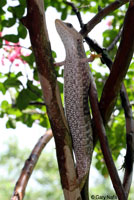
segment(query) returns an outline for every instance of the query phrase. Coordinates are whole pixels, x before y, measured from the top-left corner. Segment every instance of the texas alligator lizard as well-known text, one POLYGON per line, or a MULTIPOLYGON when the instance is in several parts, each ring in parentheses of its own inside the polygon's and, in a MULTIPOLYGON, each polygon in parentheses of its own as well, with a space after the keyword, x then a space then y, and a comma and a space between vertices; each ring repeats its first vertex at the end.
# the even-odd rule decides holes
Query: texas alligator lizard
POLYGON ((91 73, 89 70, 89 66, 87 62, 85 62, 86 56, 84 49, 82 36, 73 28, 72 24, 62 22, 62 21, 57 19, 55 22, 57 31, 58 32, 65 47, 66 53, 66 58, 64 68, 64 92, 65 108, 65 112, 72 138, 73 143, 73 147, 76 160, 76 166, 77 170, 78 178, 80 182, 88 175, 90 167, 92 157, 93 149, 93 141, 90 115, 88 103, 88 95, 91 78, 91 73))

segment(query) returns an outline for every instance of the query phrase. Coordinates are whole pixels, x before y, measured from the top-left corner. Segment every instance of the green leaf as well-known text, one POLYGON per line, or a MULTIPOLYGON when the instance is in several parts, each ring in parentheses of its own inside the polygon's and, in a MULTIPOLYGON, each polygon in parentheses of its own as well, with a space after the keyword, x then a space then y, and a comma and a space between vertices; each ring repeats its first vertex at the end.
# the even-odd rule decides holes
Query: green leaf
POLYGON ((2 22, 2 26, 6 27, 10 27, 14 25, 16 23, 16 19, 14 18, 10 18, 7 20, 3 20, 2 22))
POLYGON ((34 72, 34 80, 39 81, 38 72, 37 73, 37 68, 35 68, 33 74, 34 72))
POLYGON ((25 27, 21 24, 18 26, 18 36, 23 39, 25 39, 27 35, 27 31, 25 27))
POLYGON ((15 129, 16 127, 16 121, 14 119, 10 118, 9 119, 6 124, 6 128, 11 128, 15 129))
POLYGON ((30 100, 33 101, 37 100, 39 97, 36 93, 33 93, 35 92, 29 89, 27 89, 27 91, 29 95, 30 100))
MULTIPOLYGON (((3 44, 3 38, 0 38, 0 48, 4 47, 3 46, 2 42, 3 44)), ((0 30, 1 30, 1 29, 0 28, 0 30)))
POLYGON ((111 44, 111 43, 117 35, 118 34, 118 30, 114 29, 110 30, 112 29, 109 30, 109 29, 103 32, 104 41, 103 39, 103 46, 106 47, 110 44, 111 44))
POLYGON ((33 53, 32 53, 28 56, 21 56, 21 58, 29 64, 32 69, 33 67, 33 63, 35 62, 35 58, 33 53))
POLYGON ((0 118, 3 118, 4 116, 4 112, 2 110, 0 113, 0 118))
POLYGON ((10 6, 9 8, 8 6, 8 11, 13 13, 13 15, 16 19, 16 17, 20 19, 22 18, 25 11, 25 7, 19 5, 15 7, 10 6))
POLYGON ((25 109, 29 104, 30 100, 29 93, 27 89, 23 89, 19 94, 17 100, 16 104, 17 102, 17 107, 21 110, 25 109))
POLYGON ((60 93, 63 93, 63 83, 62 83, 58 81, 59 89, 60 89, 60 93))
POLYGON ((23 7, 19 5, 19 6, 14 7, 14 10, 16 15, 19 19, 22 18, 25 11, 24 7, 23 7))
POLYGON ((33 120, 31 115, 27 114, 27 118, 26 123, 28 127, 32 127, 32 123, 33 125, 34 120, 33 120))
POLYGON ((22 72, 18 72, 15 76, 17 78, 23 76, 22 72))
POLYGON ((3 36, 4 39, 10 42, 16 43, 19 42, 19 37, 17 35, 11 34, 9 35, 7 35, 3 36))
POLYGON ((102 170, 100 171, 102 171, 102 175, 107 177, 108 176, 108 172, 106 166, 103 166, 102 170))
POLYGON ((66 6, 63 10, 61 17, 62 20, 65 20, 67 16, 67 9, 66 6))
POLYGON ((6 93, 6 89, 3 83, 0 82, 0 90, 4 95, 6 93))
POLYGON ((0 6, 0 16, 2 16, 3 17, 5 13, 5 12, 0 6))
POLYGON ((29 114, 24 114, 23 117, 22 121, 24 121, 22 122, 28 126, 28 127, 32 127, 32 125, 34 121, 32 118, 33 117, 29 114))
POLYGON ((8 108, 7 112, 9 115, 13 115, 17 117, 21 117, 22 116, 22 112, 18 109, 11 107, 9 108, 8 108))
POLYGON ((38 99, 42 97, 42 95, 41 91, 38 87, 33 85, 33 82, 28 80, 27 85, 27 89, 23 89, 19 94, 17 100, 17 106, 20 110, 24 109, 28 106, 30 101, 33 101, 38 99))
POLYGON ((40 119, 40 125, 47 128, 50 128, 50 123, 48 119, 48 117, 44 116, 40 119))
POLYGON ((99 169, 101 168, 101 164, 98 160, 95 165, 96 168, 99 169))
POLYGON ((35 100, 38 98, 41 98, 42 96, 41 88, 40 90, 37 86, 33 85, 33 82, 29 80, 28 79, 27 86, 30 92, 31 90, 32 94, 33 92, 35 96, 36 94, 36 99, 32 99, 35 100))
POLYGON ((9 78, 6 80, 5 80, 4 84, 5 88, 8 88, 13 87, 17 88, 21 85, 23 84, 18 80, 17 79, 16 77, 11 77, 9 78))
POLYGON ((26 0, 19 0, 21 6, 26 7, 26 0))
POLYGON ((52 57, 55 58, 57 57, 57 55, 55 51, 52 51, 52 57))
POLYGON ((0 7, 2 7, 6 5, 7 4, 6 0, 1 0, 0 3, 0 7))
POLYGON ((1 107, 4 111, 5 110, 9 107, 9 105, 8 101, 4 100, 3 102, 2 100, 1 107))

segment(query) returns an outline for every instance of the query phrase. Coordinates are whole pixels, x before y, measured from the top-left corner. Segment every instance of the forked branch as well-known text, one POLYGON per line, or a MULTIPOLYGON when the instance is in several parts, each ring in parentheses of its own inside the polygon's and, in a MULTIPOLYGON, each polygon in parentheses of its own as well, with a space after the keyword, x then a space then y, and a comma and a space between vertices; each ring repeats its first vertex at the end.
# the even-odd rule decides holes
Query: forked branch
POLYGON ((103 9, 102 9, 86 24, 84 26, 80 32, 83 36, 84 37, 86 37, 89 32, 99 23, 101 22, 101 20, 112 12, 128 2, 130 1, 128 0, 116 0, 116 1, 110 4, 106 7, 103 9))

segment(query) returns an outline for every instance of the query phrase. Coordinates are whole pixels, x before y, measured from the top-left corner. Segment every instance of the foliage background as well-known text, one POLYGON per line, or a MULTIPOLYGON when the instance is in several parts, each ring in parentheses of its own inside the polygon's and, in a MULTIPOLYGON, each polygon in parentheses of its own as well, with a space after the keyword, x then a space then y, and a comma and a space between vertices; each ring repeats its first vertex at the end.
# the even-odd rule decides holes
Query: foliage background
MULTIPOLYGON (((26 2, 23 0, 16 1, 10 0, 0 1, 0 33, 1 31, 0 40, 1 53, 0 76, 1 81, 0 84, 0 95, 3 95, 0 107, 0 117, 6 119, 6 128, 10 128, 15 129, 19 121, 29 127, 32 127, 34 123, 35 123, 44 128, 50 128, 50 126, 45 106, 43 103, 42 93, 37 74, 34 57, 29 44, 24 48, 21 42, 28 37, 28 33, 24 26, 21 24, 20 20, 26 13, 26 2), (11 29, 15 30, 14 33, 10 34, 11 29)), ((59 177, 57 171, 57 165, 52 152, 45 154, 45 151, 41 157, 33 176, 38 185, 39 189, 33 191, 29 186, 29 188, 25 199, 42 199, 45 197, 48 199, 62 199, 61 190, 59 182, 59 177)), ((1 165, 1 169, 3 168, 7 170, 7 173, 5 177, 1 175, 0 194, 0 199, 7 199, 13 189, 16 178, 16 173, 18 177, 21 168, 22 168, 24 160, 28 157, 30 150, 20 150, 17 141, 9 140, 6 151, 2 153, 0 161, 1 165)), ((125 123, 124 112, 121 105, 120 98, 118 98, 114 111, 106 128, 112 154, 115 161, 116 161, 120 155, 123 161, 124 151, 122 150, 126 148, 125 140, 125 123)), ((118 33, 119 30, 122 26, 125 13, 128 5, 125 5, 111 14, 109 18, 104 19, 107 24, 107 28, 103 33, 103 47, 106 48, 110 45, 114 38, 118 33)), ((98 61, 91 67, 97 86, 98 94, 100 98, 104 84, 109 72, 106 70, 106 66, 98 61), (100 65, 100 69, 96 68, 96 65, 100 65)), ((94 14, 98 12, 98 6, 103 7, 114 1, 90 1, 84 0, 80 1, 74 0, 75 5, 80 9, 81 13, 88 14, 89 12, 94 14)), ((45 0, 46 11, 50 7, 54 7, 60 15, 61 19, 65 20, 68 15, 74 15, 72 9, 60 0, 52 1, 54 0, 45 0)), ((134 102, 133 98, 134 90, 134 63, 132 59, 132 62, 124 82, 126 86, 129 98, 134 113, 134 102)), ((95 149, 94 164, 97 170, 101 173, 103 177, 107 177, 107 172, 99 145, 98 143, 95 149)), ((107 185, 108 180, 104 180, 96 188, 92 189, 93 193, 103 193, 106 191, 112 194, 112 192, 107 185)), ((63 81, 61 81, 63 76, 63 69, 56 68, 56 75, 58 76, 60 92, 63 101, 63 81)), ((113 60, 117 50, 118 43, 109 53, 110 56, 113 60)), ((123 162, 120 164, 118 160, 118 168, 122 167, 123 162)), ((53 58, 56 59, 56 52, 53 51, 53 58)))

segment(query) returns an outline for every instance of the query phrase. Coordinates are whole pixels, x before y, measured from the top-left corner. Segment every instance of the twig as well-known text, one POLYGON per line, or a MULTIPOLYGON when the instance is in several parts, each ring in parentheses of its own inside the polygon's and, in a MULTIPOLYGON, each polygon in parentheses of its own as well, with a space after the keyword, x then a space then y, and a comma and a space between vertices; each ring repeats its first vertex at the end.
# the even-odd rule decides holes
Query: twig
POLYGON ((122 87, 120 93, 120 94, 122 98, 122 107, 124 108, 126 123, 126 130, 127 136, 126 134, 127 145, 127 149, 125 159, 125 165, 124 163, 125 171, 124 175, 123 186, 124 186, 127 197, 129 197, 128 196, 132 181, 133 171, 134 153, 134 122, 133 118, 132 109, 129 101, 128 96, 126 96, 125 88, 122 87))
POLYGON ((67 2, 63 2, 65 3, 72 7, 72 9, 75 13, 76 14, 82 28, 84 25, 84 24, 80 13, 78 9, 74 4, 74 3, 66 1, 67 2))
MULTIPOLYGON (((107 66, 111 68, 112 64, 112 61, 108 54, 106 49, 102 49, 98 44, 89 37, 85 37, 85 39, 87 43, 89 46, 90 47, 96 51, 97 53, 102 55, 102 59, 101 57, 102 63, 106 63, 107 66)), ((68 3, 71 7, 72 5, 73 10, 76 14, 77 17, 80 24, 81 29, 82 28, 84 27, 84 23, 83 23, 81 15, 77 8, 73 3, 67 2, 67 5, 68 3)), ((80 32, 81 34, 82 29, 80 32)))
POLYGON ((80 32, 83 36, 84 37, 86 37, 89 32, 100 22, 101 22, 102 19, 109 14, 123 5, 129 1, 130 0, 116 0, 116 1, 112 3, 103 9, 102 9, 86 24, 84 26, 80 32))
POLYGON ((25 114, 34 115, 32 114, 40 115, 44 115, 42 116, 46 115, 46 113, 41 111, 37 111, 34 109, 26 109, 21 111, 23 112, 21 113, 25 114))
POLYGON ((54 66, 57 67, 63 66, 65 63, 65 61, 60 62, 54 63, 54 66))
POLYGON ((8 78, 10 78, 12 66, 13 66, 13 62, 11 62, 9 66, 8 78))
POLYGON ((107 46, 107 50, 108 52, 111 51, 119 40, 121 36, 122 32, 122 28, 121 28, 118 34, 114 39, 110 45, 109 46, 108 48, 107 46))
POLYGON ((43 106, 45 106, 45 104, 46 103, 42 102, 33 101, 28 104, 30 105, 43 106))
MULTIPOLYGON (((37 114, 41 115, 42 114, 43 115, 47 113, 45 113, 40 111, 40 112, 35 109, 27 108, 26 108, 22 110, 22 113, 27 114, 34 115, 32 114, 37 114)), ((41 102, 35 102, 37 101, 33 102, 29 102, 29 105, 38 106, 43 107, 41 106, 45 106, 45 103, 41 102)), ((12 98, 11 97, 12 104, 12 108, 17 108, 17 105, 14 99, 12 98)))
POLYGON ((19 47, 24 48, 28 50, 32 50, 28 48, 21 45, 11 44, 6 44, 0 43, 0 45, 5 46, 15 47, 19 47))
POLYGON ((13 196, 12 196, 11 200, 22 200, 24 196, 26 187, 28 183, 30 177, 37 162, 39 158, 42 151, 46 145, 50 140, 53 137, 52 130, 48 130, 39 140, 32 151, 29 157, 26 161, 24 166, 21 172, 21 174, 17 182, 16 183, 14 190, 13 196))

